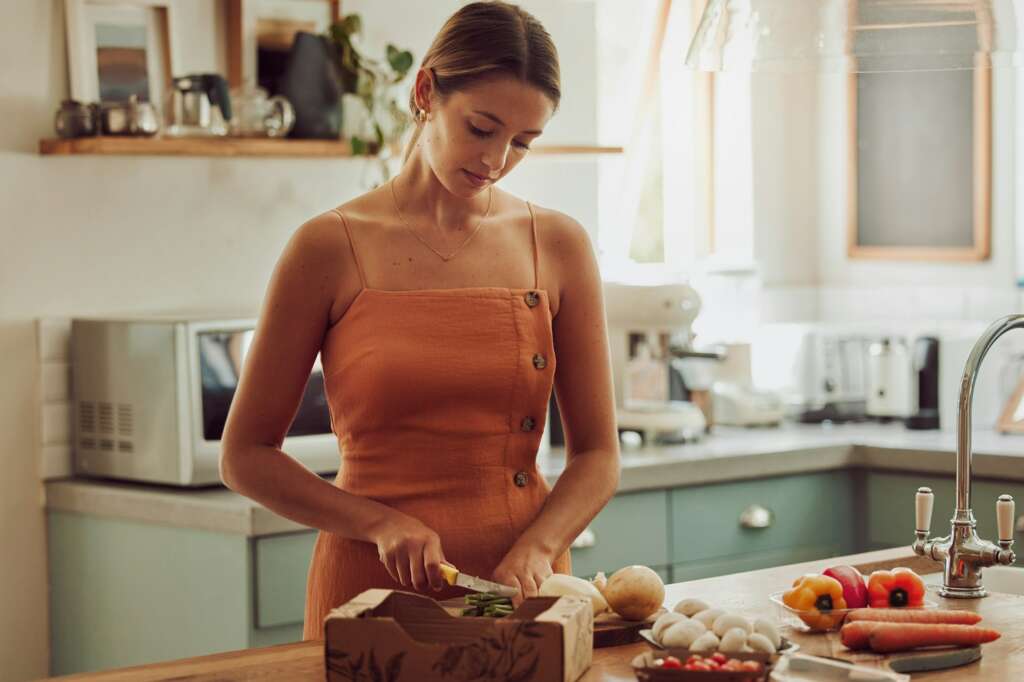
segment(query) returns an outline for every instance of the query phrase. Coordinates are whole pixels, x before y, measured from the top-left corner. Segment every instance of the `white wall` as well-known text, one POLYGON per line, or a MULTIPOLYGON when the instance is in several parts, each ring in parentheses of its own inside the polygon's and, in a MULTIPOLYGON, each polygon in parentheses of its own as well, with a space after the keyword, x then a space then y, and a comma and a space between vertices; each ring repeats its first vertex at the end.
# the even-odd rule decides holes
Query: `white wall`
MULTIPOLYGON (((0 678, 18 681, 48 674, 47 568, 41 474, 60 473, 61 466, 40 467, 35 320, 42 317, 183 311, 255 313, 272 267, 289 234, 304 220, 361 192, 363 162, 354 160, 297 160, 38 156, 38 139, 52 136, 53 112, 67 93, 63 0, 6 0, 0 7, 0 211, 3 248, 0 255, 0 562, 0 678)), ((596 133, 593 81, 593 10, 590 2, 538 3, 525 4, 547 25, 560 49, 563 65, 564 102, 543 141, 553 143, 588 143, 596 133)), ((506 187, 532 200, 569 213, 588 226, 596 225, 596 163, 587 160, 535 157, 509 177, 506 187)), ((457 2, 345 0, 345 10, 363 12, 369 40, 385 39, 413 49, 417 59, 457 2)), ((178 13, 172 30, 178 31, 183 70, 224 70, 221 4, 203 0, 177 0, 178 13)))

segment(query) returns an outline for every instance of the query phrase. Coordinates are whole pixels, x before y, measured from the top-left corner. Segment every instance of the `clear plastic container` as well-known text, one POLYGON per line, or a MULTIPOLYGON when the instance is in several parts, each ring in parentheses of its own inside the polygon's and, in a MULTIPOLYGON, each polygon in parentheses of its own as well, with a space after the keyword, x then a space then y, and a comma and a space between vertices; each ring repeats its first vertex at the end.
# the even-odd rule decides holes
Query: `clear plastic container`
MULTIPOLYGON (((784 590, 770 594, 770 600, 777 606, 778 614, 778 619, 781 623, 791 626, 794 630, 806 632, 825 632, 839 630, 850 612, 858 609, 839 609, 823 612, 817 610, 801 611, 786 605, 783 601, 784 590)), ((900 607, 908 609, 937 608, 937 603, 925 600, 922 606, 912 607, 900 607)))

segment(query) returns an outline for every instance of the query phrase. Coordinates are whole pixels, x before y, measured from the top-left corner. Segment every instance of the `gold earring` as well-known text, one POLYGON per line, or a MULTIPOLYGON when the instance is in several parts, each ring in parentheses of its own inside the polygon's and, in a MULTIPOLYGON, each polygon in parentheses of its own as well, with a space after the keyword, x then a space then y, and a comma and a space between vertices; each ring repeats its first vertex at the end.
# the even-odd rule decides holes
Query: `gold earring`
POLYGON ((423 109, 418 108, 416 113, 415 118, 417 122, 422 123, 426 121, 427 116, 427 112, 423 109))

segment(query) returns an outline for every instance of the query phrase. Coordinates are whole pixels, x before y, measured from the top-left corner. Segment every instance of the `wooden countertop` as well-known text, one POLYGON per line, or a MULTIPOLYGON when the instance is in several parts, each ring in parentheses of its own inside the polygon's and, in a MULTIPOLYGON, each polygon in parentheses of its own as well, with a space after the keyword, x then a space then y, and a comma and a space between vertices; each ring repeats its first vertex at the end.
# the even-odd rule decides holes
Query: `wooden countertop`
MULTIPOLYGON (((52 679, 97 682, 231 682, 256 679, 307 682, 325 681, 323 642, 305 642, 294 644, 226 653, 98 673, 75 675, 52 679)), ((939 564, 912 555, 905 547, 670 585, 667 589, 666 604, 670 606, 685 597, 698 597, 714 605, 750 615, 766 615, 774 619, 778 614, 767 596, 789 586, 794 578, 807 572, 818 572, 831 565, 850 564, 867 571, 899 565, 908 565, 921 573, 935 572, 939 564)), ((982 614, 984 625, 1002 632, 1001 640, 982 646, 983 658, 974 664, 950 670, 915 674, 913 679, 999 682, 1024 679, 1024 596, 996 594, 979 600, 946 600, 930 592, 930 598, 945 608, 967 609, 982 614)), ((582 679, 586 682, 611 682, 636 680, 629 663, 634 656, 648 648, 646 644, 639 644, 595 650, 592 667, 582 679)), ((866 665, 885 665, 885 657, 848 651, 839 643, 837 634, 817 635, 786 631, 785 635, 800 644, 801 653, 838 657, 866 665)))

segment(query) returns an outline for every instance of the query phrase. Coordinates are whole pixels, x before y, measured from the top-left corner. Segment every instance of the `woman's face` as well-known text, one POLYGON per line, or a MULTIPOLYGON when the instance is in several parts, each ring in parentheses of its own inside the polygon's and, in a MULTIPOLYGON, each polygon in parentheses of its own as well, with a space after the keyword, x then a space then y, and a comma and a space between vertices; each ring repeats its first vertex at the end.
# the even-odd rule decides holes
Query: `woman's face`
POLYGON ((554 111, 553 103, 540 89, 509 76, 499 76, 480 82, 472 87, 443 98, 431 97, 431 108, 422 138, 426 158, 439 181, 454 195, 467 198, 474 196, 508 173, 524 158, 533 142, 541 133, 554 111))

